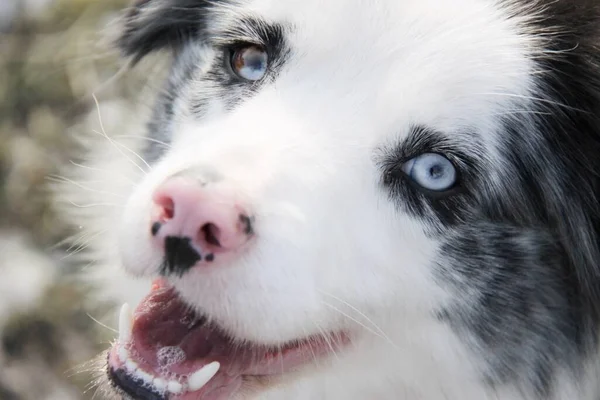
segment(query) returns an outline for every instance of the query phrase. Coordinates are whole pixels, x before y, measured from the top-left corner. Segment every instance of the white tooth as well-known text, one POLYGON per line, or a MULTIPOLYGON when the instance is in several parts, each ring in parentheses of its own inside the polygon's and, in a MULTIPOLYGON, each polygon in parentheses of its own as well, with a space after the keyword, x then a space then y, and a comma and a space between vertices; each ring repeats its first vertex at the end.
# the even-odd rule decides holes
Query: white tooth
POLYGON ((183 385, 176 381, 169 381, 168 384, 168 391, 174 394, 180 394, 183 390, 183 385))
POLYGON ((119 318, 119 343, 125 343, 131 341, 132 325, 132 321, 133 317, 131 309, 129 305, 126 302, 121 308, 119 318))
POLYGON ((120 359, 122 362, 126 362, 129 358, 129 356, 127 350, 124 346, 120 345, 118 349, 118 355, 120 359))
POLYGON ((195 391, 199 390, 203 387, 215 376, 218 371, 220 367, 220 363, 215 361, 205 366, 201 369, 192 374, 188 379, 188 391, 195 391))
POLYGON ((138 366, 135 362, 130 359, 128 359, 125 364, 126 368, 129 372, 133 372, 137 370, 138 366))
POLYGON ((154 377, 146 372, 140 369, 139 368, 136 372, 135 370, 135 376, 141 379, 146 383, 148 384, 152 384, 154 379, 154 377))
POLYGON ((167 388, 167 383, 164 379, 160 378, 155 378, 152 383, 155 388, 160 392, 164 392, 167 388))

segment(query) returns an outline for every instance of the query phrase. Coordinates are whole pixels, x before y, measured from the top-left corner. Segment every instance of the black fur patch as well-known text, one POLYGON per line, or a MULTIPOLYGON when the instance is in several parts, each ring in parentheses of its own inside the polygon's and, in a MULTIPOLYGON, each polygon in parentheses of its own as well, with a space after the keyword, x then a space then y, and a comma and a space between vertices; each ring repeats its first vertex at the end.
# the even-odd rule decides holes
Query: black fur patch
POLYGON ((207 9, 222 1, 215 0, 148 0, 134 3, 125 16, 125 26, 117 42, 118 46, 126 56, 133 57, 134 63, 153 51, 165 48, 176 50, 185 43, 191 40, 200 40, 206 24, 207 9))
MULTIPOLYGON (((547 98, 548 102, 537 102, 537 109, 547 114, 533 118, 540 136, 538 147, 531 150, 531 162, 541 173, 544 195, 551 225, 557 237, 567 250, 573 274, 577 279, 586 310, 596 323, 600 320, 600 187, 600 97, 600 3, 595 0, 573 0, 569 1, 543 1, 543 15, 532 22, 529 28, 538 31, 545 41, 545 55, 538 58, 539 69, 545 72, 536 75, 540 89, 540 97, 547 98)), ((521 142, 531 137, 523 130, 518 130, 521 142)), ((526 4, 534 4, 534 0, 526 0, 526 4)))
POLYGON ((499 153, 503 157, 501 165, 481 164, 482 178, 499 171, 499 179, 490 186, 481 178, 472 193, 474 201, 467 206, 469 218, 443 232, 438 268, 440 282, 446 282, 459 299, 454 306, 440 313, 465 340, 471 340, 474 347, 485 350, 486 378, 493 385, 511 384, 524 389, 538 399, 551 398, 556 372, 568 370, 577 376, 588 360, 597 354, 597 334, 600 324, 600 127, 600 5, 597 1, 574 0, 570 1, 522 1, 531 9, 523 8, 523 15, 529 15, 533 9, 540 11, 539 18, 530 19, 524 30, 528 35, 535 31, 542 45, 532 56, 540 72, 534 75, 537 89, 521 106, 532 112, 504 118, 499 153))
POLYGON ((577 376, 589 358, 596 355, 598 330, 600 326, 600 147, 600 2, 587 0, 555 1, 521 1, 523 16, 539 10, 539 18, 528 20, 524 35, 538 34, 541 47, 531 55, 539 72, 534 75, 537 91, 518 106, 532 112, 500 117, 500 160, 486 159, 487 150, 478 144, 478 132, 466 133, 470 138, 453 142, 454 133, 430 131, 422 127, 415 127, 407 140, 383 151, 380 160, 383 186, 400 210, 423 220, 426 226, 435 226, 431 233, 442 241, 436 268, 439 282, 453 292, 458 301, 438 314, 484 358, 486 380, 493 386, 508 384, 521 388, 538 400, 551 398, 556 372, 567 370, 577 376), (399 167, 416 154, 438 150, 450 158, 460 169, 460 185, 449 193, 429 193, 411 184, 399 167))
POLYGON ((174 274, 180 277, 182 276, 197 263, 202 260, 202 258, 198 251, 191 246, 191 239, 186 237, 185 238, 169 236, 165 240, 165 259, 160 271, 161 275, 167 275, 174 274))
POLYGON ((524 228, 481 221, 473 221, 448 234, 441 249, 438 270, 441 281, 448 283, 457 300, 456 305, 442 312, 443 319, 449 322, 471 346, 483 352, 487 366, 485 373, 487 381, 494 386, 507 383, 523 382, 534 394, 544 399, 550 398, 555 369, 559 365, 563 368, 578 368, 574 361, 581 348, 583 324, 581 303, 576 291, 576 281, 565 267, 568 263, 565 252, 548 231, 524 228))

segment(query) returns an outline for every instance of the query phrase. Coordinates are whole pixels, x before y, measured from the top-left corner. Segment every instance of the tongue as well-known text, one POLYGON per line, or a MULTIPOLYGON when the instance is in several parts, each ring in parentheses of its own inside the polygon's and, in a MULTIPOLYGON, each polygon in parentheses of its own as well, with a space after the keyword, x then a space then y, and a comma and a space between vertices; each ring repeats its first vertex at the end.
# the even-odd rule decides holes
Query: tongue
POLYGON ((162 284, 155 284, 149 295, 140 303, 135 311, 131 340, 128 347, 130 356, 142 370, 169 381, 174 379, 192 382, 191 377, 203 367, 217 360, 221 366, 218 373, 201 388, 190 387, 188 393, 175 397, 179 399, 209 400, 230 398, 240 387, 243 375, 251 370, 253 358, 258 354, 252 349, 243 349, 234 353, 235 344, 220 330, 208 324, 181 301, 173 289, 162 284))
POLYGON ((209 324, 181 301, 173 289, 166 287, 157 287, 139 305, 134 314, 134 321, 132 335, 133 348, 142 361, 158 373, 186 375, 214 361, 219 361, 221 365, 221 370, 231 376, 242 374, 250 369, 252 363, 261 352, 259 348, 245 348, 235 344, 220 330, 209 324))

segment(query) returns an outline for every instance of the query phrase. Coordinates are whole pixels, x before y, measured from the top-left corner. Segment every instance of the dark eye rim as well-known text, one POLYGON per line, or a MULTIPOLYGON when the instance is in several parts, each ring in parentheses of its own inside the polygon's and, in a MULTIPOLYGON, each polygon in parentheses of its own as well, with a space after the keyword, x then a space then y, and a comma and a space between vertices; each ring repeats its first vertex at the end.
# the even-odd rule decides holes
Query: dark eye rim
POLYGON ((463 175, 455 159, 451 155, 436 151, 427 151, 416 154, 410 156, 406 156, 399 160, 392 166, 388 168, 384 175, 383 182, 387 185, 391 185, 398 184, 400 180, 405 183, 417 191, 429 197, 442 200, 441 199, 464 193, 463 175), (425 154, 435 154, 444 157, 452 164, 455 169, 456 177, 455 183, 448 189, 439 191, 428 189, 420 185, 404 171, 403 166, 411 160, 425 154))
POLYGON ((268 47, 262 44, 249 42, 239 42, 228 46, 224 50, 224 59, 228 72, 239 81, 247 83, 255 84, 264 80, 269 73, 270 69, 271 52, 269 51, 268 47), (267 64, 265 73, 260 79, 256 80, 250 80, 243 77, 237 72, 233 66, 233 59, 236 54, 251 47, 253 47, 265 52, 267 56, 267 64))

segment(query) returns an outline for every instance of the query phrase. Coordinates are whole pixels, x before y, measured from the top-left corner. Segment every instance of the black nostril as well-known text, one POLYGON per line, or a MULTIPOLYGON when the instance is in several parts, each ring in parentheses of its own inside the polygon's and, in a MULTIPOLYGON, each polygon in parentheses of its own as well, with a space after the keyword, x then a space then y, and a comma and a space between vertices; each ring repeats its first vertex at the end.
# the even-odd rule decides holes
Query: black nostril
POLYGON ((244 214, 240 214, 239 216, 239 220, 242 225, 243 229, 242 227, 244 233, 249 236, 253 234, 254 232, 252 223, 252 219, 248 216, 244 214))
POLYGON ((201 232, 204 236, 204 240, 209 244, 219 247, 221 247, 221 244, 218 238, 220 234, 220 230, 215 224, 211 223, 207 223, 201 227, 201 232))
POLYGON ((158 233, 161 227, 162 226, 160 222, 156 222, 152 225, 151 230, 152 236, 156 236, 158 233))

